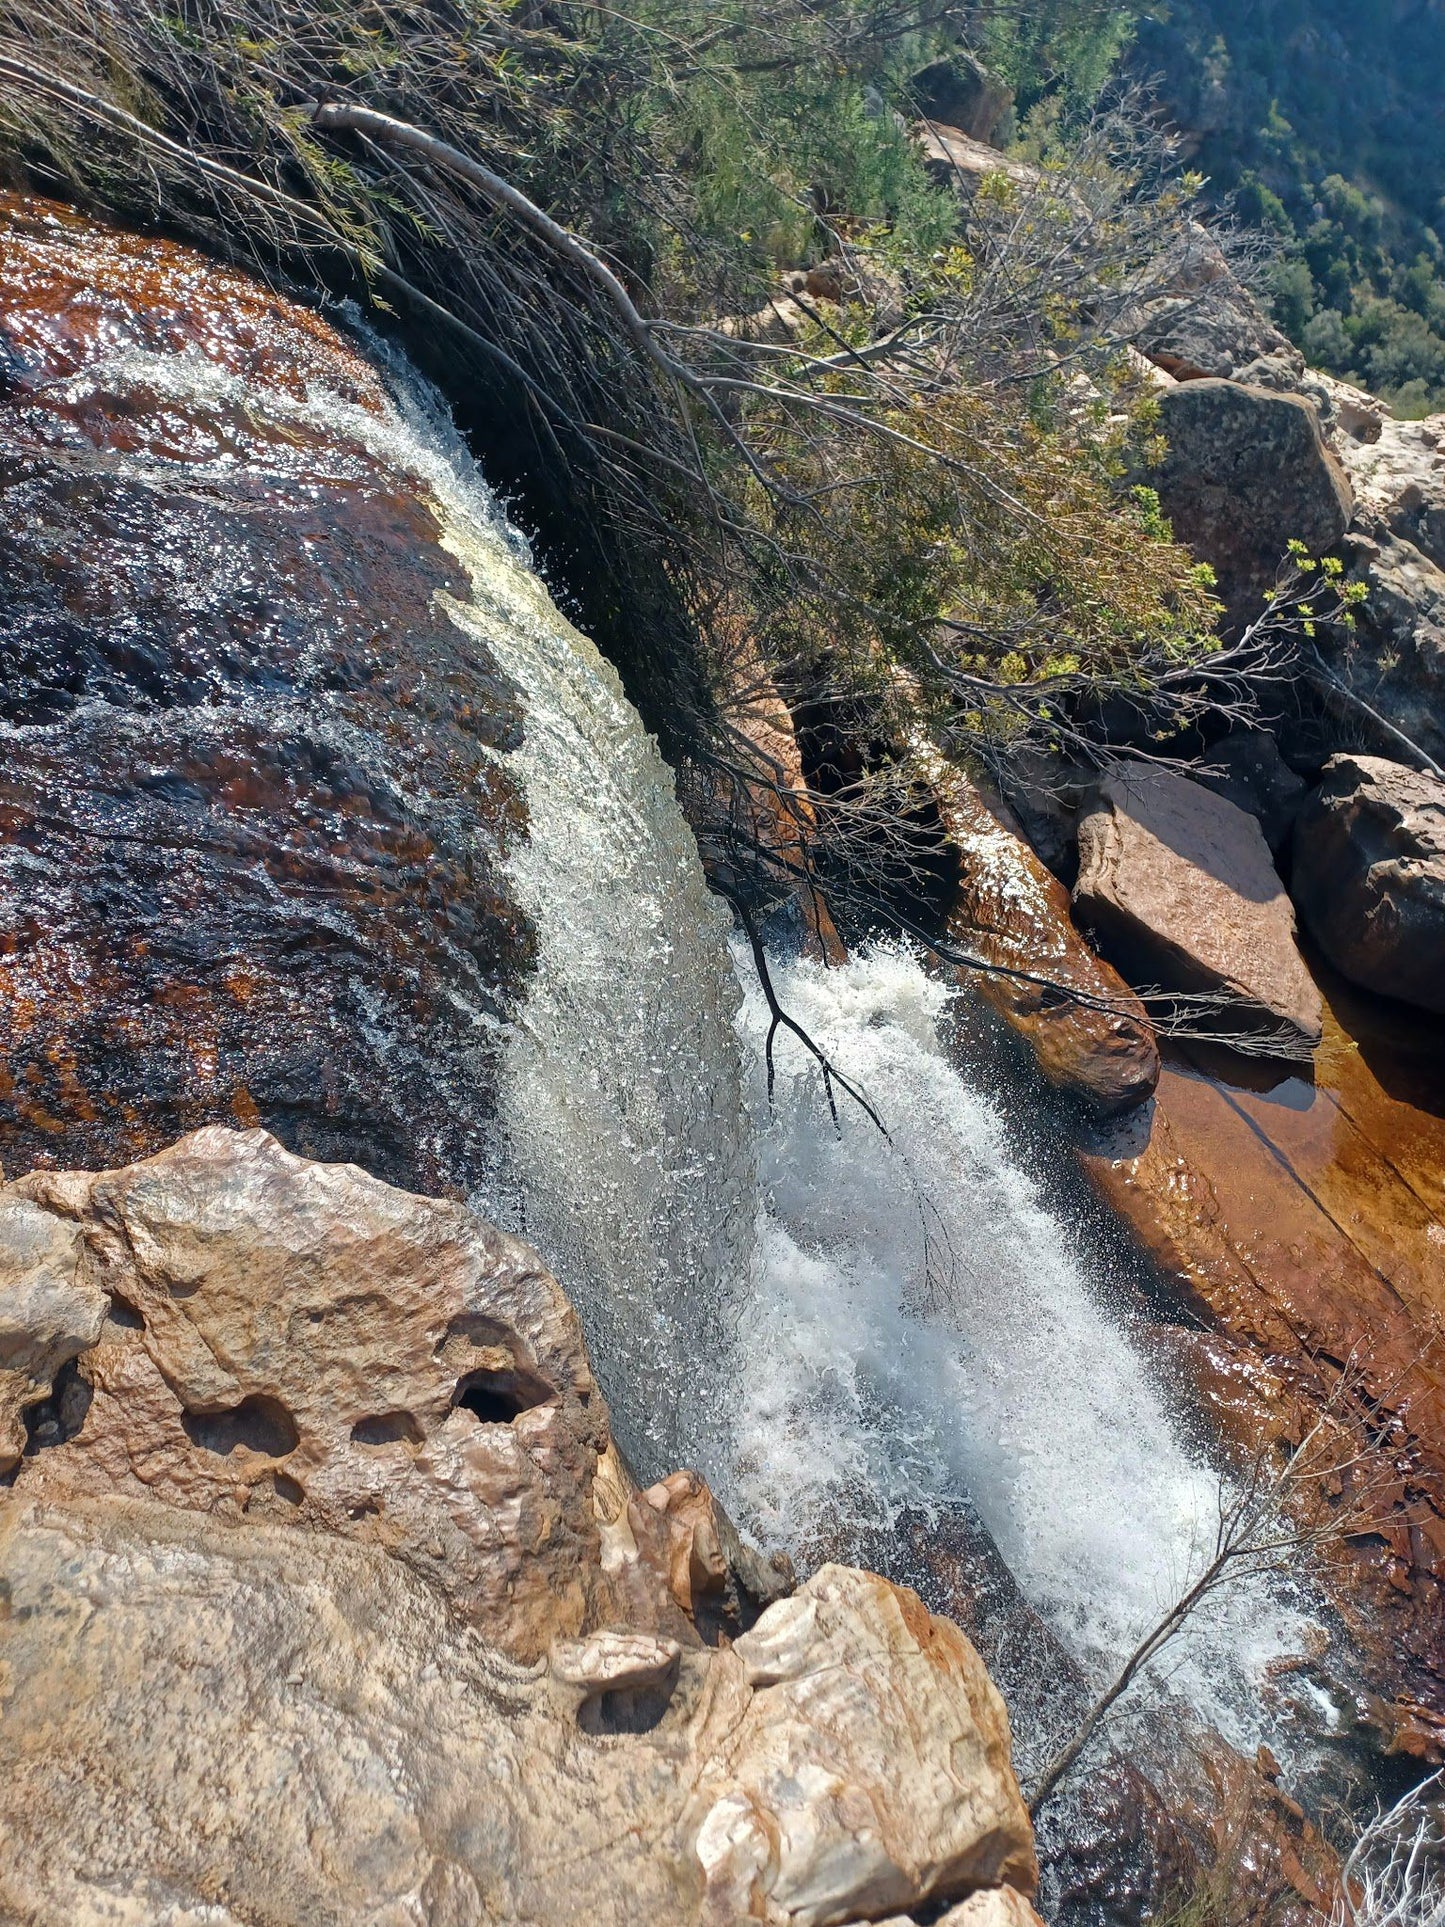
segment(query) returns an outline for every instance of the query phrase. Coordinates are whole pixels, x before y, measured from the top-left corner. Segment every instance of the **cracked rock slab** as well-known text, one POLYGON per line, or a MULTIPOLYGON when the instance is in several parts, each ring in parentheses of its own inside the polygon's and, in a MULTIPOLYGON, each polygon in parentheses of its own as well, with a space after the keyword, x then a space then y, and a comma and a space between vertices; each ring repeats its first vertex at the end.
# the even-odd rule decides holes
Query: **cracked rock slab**
POLYGON ((1282 1050, 1317 1046, 1322 1034, 1323 1004, 1297 946, 1294 912, 1257 821, 1225 798, 1167 770, 1130 769, 1113 773, 1100 784, 1080 823, 1075 907, 1137 984, 1151 983, 1189 995, 1228 999, 1221 1024, 1264 1026, 1277 1032, 1282 1050))

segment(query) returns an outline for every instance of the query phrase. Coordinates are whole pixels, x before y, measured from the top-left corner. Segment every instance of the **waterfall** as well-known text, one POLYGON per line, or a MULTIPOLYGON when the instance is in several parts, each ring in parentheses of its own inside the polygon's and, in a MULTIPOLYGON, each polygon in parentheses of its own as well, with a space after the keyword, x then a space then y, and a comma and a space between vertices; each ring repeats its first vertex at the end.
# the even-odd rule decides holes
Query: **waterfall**
MULTIPOLYGON (((762 1195, 752 1288, 738 1348, 737 1424, 723 1487, 744 1520, 765 1538, 805 1547, 837 1515, 885 1528, 900 1510, 971 1502, 1026 1597, 1093 1679, 1105 1682, 1202 1564, 1218 1523, 1219 1477, 1184 1433, 1129 1329, 1129 1309, 1010 1147, 997 1094, 973 1087, 949 1060, 938 1035, 948 993, 906 949, 881 946, 837 969, 800 961, 773 969, 782 1003, 874 1105, 892 1142, 845 1100, 834 1126, 815 1061, 781 1038, 771 1105, 761 1055, 769 1014, 756 986, 747 993, 739 1025, 751 1063, 749 1105, 761 1151, 762 1195)), ((1310 1645, 1308 1614, 1286 1598, 1251 1588, 1201 1615, 1169 1656, 1174 1689, 1241 1747, 1281 1736, 1259 1700, 1269 1674, 1310 1645)), ((1314 1724, 1326 1709, 1305 1698, 1314 1724)))
MULTIPOLYGON (((905 949, 878 948, 841 968, 778 962, 783 1001, 879 1108, 893 1142, 844 1101, 835 1131, 813 1062, 782 1040, 775 1100, 768 1103, 761 1060, 766 1014, 744 952, 730 953, 727 918, 706 887, 666 766, 598 651, 563 618, 446 419, 414 377, 396 370, 399 417, 360 428, 426 489, 473 592, 451 607, 526 694, 525 743, 507 759, 524 784, 532 834, 510 859, 511 883, 537 928, 541 956, 522 1014, 506 1034, 492 1175, 474 1202, 536 1245, 577 1302, 621 1442, 644 1479, 685 1461, 704 1471, 756 1537, 797 1548, 823 1544, 838 1515, 885 1529, 901 1508, 970 1501, 1029 1599, 1092 1675, 1104 1678, 1179 1589, 1215 1522, 1218 1482, 1204 1454, 1191 1446, 1089 1257, 1010 1149, 998 1099, 950 1064, 937 1035, 946 993, 905 949)), ((1241 1745, 1263 1737, 1259 1690, 1265 1667, 1302 1649, 1310 1628, 1289 1600, 1251 1596, 1193 1628, 1174 1686, 1241 1745)))
POLYGON ((530 833, 509 863, 511 887, 538 930, 538 960, 523 1012, 509 1028, 498 1089, 491 1177, 473 1203, 539 1248, 580 1309, 622 1446, 641 1477, 658 1477, 682 1463, 717 1463, 731 1395, 726 1360, 748 1273, 757 1188, 734 1023, 740 997, 727 949, 728 914, 708 889, 666 765, 598 649, 563 617, 433 395, 395 360, 391 364, 403 426, 392 428, 391 456, 423 480, 442 525, 444 542, 469 574, 471 599, 451 604, 453 619, 479 637, 525 695, 524 743, 506 759, 526 794, 530 833))

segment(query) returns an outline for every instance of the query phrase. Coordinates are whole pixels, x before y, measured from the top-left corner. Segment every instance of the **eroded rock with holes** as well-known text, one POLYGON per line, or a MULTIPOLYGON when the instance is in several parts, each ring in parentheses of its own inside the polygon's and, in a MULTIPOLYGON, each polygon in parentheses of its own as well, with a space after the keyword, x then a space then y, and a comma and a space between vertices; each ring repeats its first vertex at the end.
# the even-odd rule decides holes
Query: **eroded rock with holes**
POLYGON ((92 1397, 81 1428, 60 1453, 38 1453, 26 1467, 25 1489, 39 1498, 146 1492, 176 1507, 238 1518, 263 1514, 377 1545, 425 1569, 468 1616, 485 1616, 494 1639, 526 1658, 607 1610, 589 1487, 607 1426, 573 1311, 534 1255, 455 1203, 415 1199, 350 1167, 313 1165, 288 1155, 268 1134, 209 1128, 161 1156, 112 1173, 34 1173, 11 1188, 13 1207, 25 1203, 72 1237, 73 1289, 103 1293, 112 1310, 83 1372, 92 1397))
MULTIPOLYGON (((787 1597, 782 1573, 746 1551, 701 1480, 684 1473, 640 1493, 617 1455, 571 1307, 532 1253, 456 1204, 402 1194, 357 1170, 295 1159, 264 1133, 209 1128, 144 1163, 104 1174, 36 1173, 0 1190, 0 1330, 25 1449, 0 1498, 0 1782, 8 1789, 0 1878, 3 1917, 74 1922, 415 1923, 459 1927, 494 1919, 816 1927, 1032 1889, 1036 1870, 1002 1702, 964 1635, 881 1578, 831 1565, 787 1597)), ((983 1920, 1029 1918, 1004 1899, 983 1920)))

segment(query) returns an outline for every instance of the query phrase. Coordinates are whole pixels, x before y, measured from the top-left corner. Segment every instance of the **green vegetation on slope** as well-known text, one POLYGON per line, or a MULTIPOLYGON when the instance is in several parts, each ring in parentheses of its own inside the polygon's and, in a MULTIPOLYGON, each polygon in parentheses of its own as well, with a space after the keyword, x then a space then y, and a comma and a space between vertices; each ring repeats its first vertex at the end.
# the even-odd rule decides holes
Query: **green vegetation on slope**
POLYGON ((1274 274, 1274 303, 1280 323, 1316 365, 1372 388, 1402 414, 1417 415, 1445 408, 1445 11, 1440 0, 1165 0, 1140 16, 1130 59, 1137 74, 1160 78, 1163 102, 1188 136, 1216 195, 1233 194, 1240 218, 1274 236, 1282 253, 1274 274))
MULTIPOLYGON (((1122 484, 1128 437, 1149 427, 1128 421, 1109 312, 1187 215, 1145 134, 1124 124, 1095 126, 1035 188, 994 176, 969 197, 932 178, 909 127, 908 77, 953 44, 959 22, 921 0, 627 0, 609 7, 471 0, 103 0, 81 12, 59 0, 2 0, 0 37, 12 166, 61 192, 199 237, 220 251, 385 300, 495 447, 502 421, 573 558, 585 619, 626 670, 645 714, 681 759, 743 654, 785 682, 828 671, 874 707, 903 689, 942 743, 1047 725, 1065 703, 1157 689, 1209 645, 1210 600, 1188 557, 1122 484), (478 163, 517 188, 592 249, 591 265, 481 183, 478 163), (462 169, 381 126, 315 114, 316 102, 383 113, 449 144, 462 169), (819 270, 825 292, 779 314, 787 270, 819 270)), ((980 28, 1035 74, 1084 53, 1107 66, 1116 28, 1089 0, 1057 0, 1026 34, 1003 13, 980 28)))

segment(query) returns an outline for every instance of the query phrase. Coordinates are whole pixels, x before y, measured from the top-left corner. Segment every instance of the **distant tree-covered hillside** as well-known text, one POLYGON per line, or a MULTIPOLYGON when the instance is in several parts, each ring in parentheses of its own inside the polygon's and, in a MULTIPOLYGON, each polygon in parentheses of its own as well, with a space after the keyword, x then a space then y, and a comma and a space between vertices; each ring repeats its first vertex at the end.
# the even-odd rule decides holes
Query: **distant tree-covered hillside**
POLYGON ((1274 298, 1280 320, 1316 364, 1363 382, 1412 415, 1445 408, 1445 0, 1164 0, 1137 20, 1129 61, 1136 74, 1158 80, 1167 109, 1180 125, 1219 198, 1233 194, 1240 218, 1277 235, 1283 255, 1274 272, 1274 298))

